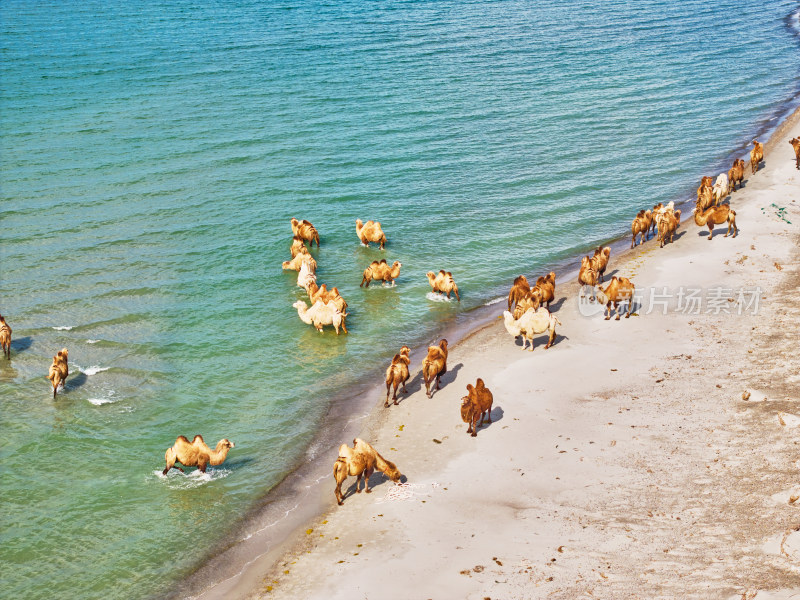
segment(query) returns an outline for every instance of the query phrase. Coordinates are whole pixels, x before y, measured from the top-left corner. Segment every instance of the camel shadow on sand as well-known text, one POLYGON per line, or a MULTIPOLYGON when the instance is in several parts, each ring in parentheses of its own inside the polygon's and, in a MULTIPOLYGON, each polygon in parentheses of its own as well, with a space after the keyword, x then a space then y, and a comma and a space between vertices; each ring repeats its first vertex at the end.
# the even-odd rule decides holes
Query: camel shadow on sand
MULTIPOLYGON (((545 332, 533 338, 534 344, 534 350, 535 350, 541 347, 543 349, 549 338, 549 332, 545 332)), ((556 333, 553 343, 551 347, 555 346, 563 340, 570 339, 566 336, 556 333)), ((523 338, 519 336, 515 340, 515 345, 521 349, 523 345, 523 338)), ((530 351, 530 346, 529 342, 526 351, 530 351)))
MULTIPOLYGON (((370 492, 387 482, 391 483, 391 479, 379 471, 376 470, 369 479, 370 492)), ((363 493, 364 487, 359 480, 352 484, 343 492, 342 499, 343 503, 348 497, 357 495, 356 486, 359 485, 359 488, 363 493)), ((408 480, 405 474, 401 474, 400 483, 406 483, 408 480)))
POLYGON ((567 299, 566 295, 558 299, 558 300, 551 303, 550 308, 549 307, 550 312, 556 312, 560 309, 563 304, 567 299))
MULTIPOLYGON (((398 390, 397 401, 400 404, 409 398, 408 396, 418 390, 424 390, 424 384, 422 372, 420 370, 416 375, 407 382, 407 389, 410 388, 408 394, 401 394, 402 387, 398 390)), ((463 367, 463 363, 459 363, 451 369, 448 369, 447 373, 440 378, 440 384, 443 390, 448 383, 451 383, 455 380, 457 372, 463 367)), ((433 389, 433 395, 436 396, 436 391, 433 389)), ((436 384, 432 384, 432 389, 436 384)), ((390 395, 390 403, 391 401, 391 393, 390 395)))

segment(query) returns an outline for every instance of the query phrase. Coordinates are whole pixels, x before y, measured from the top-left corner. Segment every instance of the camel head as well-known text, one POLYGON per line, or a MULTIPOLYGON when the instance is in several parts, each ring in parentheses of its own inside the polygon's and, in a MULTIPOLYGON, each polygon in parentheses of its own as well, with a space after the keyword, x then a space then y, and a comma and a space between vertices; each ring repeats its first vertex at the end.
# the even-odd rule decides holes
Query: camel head
POLYGON ((433 282, 434 281, 436 276, 434 272, 430 271, 426 273, 426 277, 428 278, 429 282, 433 282))
POLYGON ((463 421, 467 423, 471 420, 472 406, 471 400, 469 396, 466 396, 461 398, 461 406, 460 410, 461 416, 463 421))
POLYGON ((292 306, 299 311, 302 310, 306 310, 308 309, 308 305, 302 300, 297 300, 292 306))
POLYGON ((400 353, 400 355, 404 355, 408 356, 410 352, 410 350, 407 345, 406 347, 405 345, 401 348, 400 353))
POLYGON ((235 444, 226 438, 224 438, 217 443, 216 450, 219 451, 223 449, 223 448, 230 449, 235 447, 235 444))
POLYGON ((387 460, 387 468, 383 473, 388 477, 394 482, 396 483, 400 481, 402 477, 402 475, 399 470, 394 464, 387 460))
POLYGON ((443 350, 446 350, 448 346, 448 342, 446 339, 442 338, 439 345, 443 350))
POLYGON ((296 228, 299 222, 296 218, 292 218, 291 220, 291 224, 293 228, 296 228))

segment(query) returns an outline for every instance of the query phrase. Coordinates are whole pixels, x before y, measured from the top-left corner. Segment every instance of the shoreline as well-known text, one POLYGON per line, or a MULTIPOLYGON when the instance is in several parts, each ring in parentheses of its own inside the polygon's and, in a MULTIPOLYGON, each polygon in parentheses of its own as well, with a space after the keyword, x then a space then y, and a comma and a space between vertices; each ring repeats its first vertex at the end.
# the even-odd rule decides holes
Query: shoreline
MULTIPOLYGON (((214 598, 244 591, 239 580, 253 579, 248 573, 263 572, 288 550, 295 546, 304 526, 318 521, 335 506, 323 490, 330 482, 330 462, 323 459, 322 464, 315 464, 314 456, 325 456, 335 451, 341 441, 357 435, 371 440, 398 407, 386 410, 374 399, 383 394, 383 385, 361 384, 358 394, 344 394, 332 402, 323 421, 327 423, 331 415, 339 414, 335 424, 323 427, 304 456, 305 460, 297 469, 290 471, 280 483, 267 493, 241 525, 236 528, 236 533, 225 540, 223 552, 205 563, 173 592, 173 596, 195 595, 200 598, 214 598), (270 521, 267 517, 282 511, 287 518, 270 521), (263 547, 265 543, 272 546, 264 553, 263 547), (222 579, 220 568, 228 571, 222 579)), ((456 342, 451 346, 451 353, 494 324, 498 307, 494 307, 495 300, 462 314, 464 323, 458 317, 436 337, 444 336, 456 342)), ((609 266, 609 273, 631 262, 642 247, 631 249, 623 246, 628 235, 612 240, 612 260, 609 266)), ((800 107, 774 127, 765 147, 765 155, 769 155, 784 132, 800 119, 800 107)), ((576 269, 568 271, 559 270, 558 298, 563 297, 566 289, 571 296, 576 269)), ((412 353, 412 380, 421 359, 421 352, 428 344, 422 344, 412 353)), ((575 265, 575 258, 563 260, 564 270, 569 264, 575 265)), ((649 250, 655 242, 652 238, 643 248, 649 250)), ((695 227, 683 221, 681 230, 695 227)), ((383 366, 374 369, 375 373, 382 373, 383 366)), ((735 193, 731 201, 737 202, 735 193)))

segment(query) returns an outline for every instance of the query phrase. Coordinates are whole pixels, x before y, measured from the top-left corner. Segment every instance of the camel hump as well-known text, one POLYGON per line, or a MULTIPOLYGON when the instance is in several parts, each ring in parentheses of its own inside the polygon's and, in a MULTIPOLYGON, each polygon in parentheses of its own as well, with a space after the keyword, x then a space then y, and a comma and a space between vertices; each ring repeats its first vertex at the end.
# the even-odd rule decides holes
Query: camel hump
POLYGON ((446 271, 446 275, 451 278, 453 277, 452 273, 448 271, 447 273, 446 271))
POLYGON ((380 264, 385 265, 387 264, 387 260, 385 259, 381 259, 380 264))
POLYGON ((381 227, 381 223, 378 221, 375 222, 376 227, 380 228, 381 227))
POLYGON ((198 435, 195 435, 192 441, 192 443, 193 443, 199 440, 201 442, 205 443, 203 438, 201 435, 197 434, 198 435))
POLYGON ((185 437, 186 436, 180 435, 176 438, 176 442, 181 441, 188 443, 189 443, 189 440, 185 437))
POLYGON ((392 365, 394 365, 400 362, 401 356, 400 354, 395 354, 392 360, 392 365))
POLYGON ((484 381, 480 378, 478 378, 476 382, 476 389, 484 389, 485 387, 484 381))

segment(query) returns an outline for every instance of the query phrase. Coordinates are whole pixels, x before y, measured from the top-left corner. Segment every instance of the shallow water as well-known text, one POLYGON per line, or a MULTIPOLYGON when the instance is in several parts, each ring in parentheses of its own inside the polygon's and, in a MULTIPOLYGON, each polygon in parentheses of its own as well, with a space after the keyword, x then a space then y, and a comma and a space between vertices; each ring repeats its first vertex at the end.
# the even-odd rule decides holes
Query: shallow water
POLYGON ((790 18, 797 2, 687 2, 528 3, 524 2, 284 3, 249 2, 208 6, 162 1, 130 9, 129 3, 3 3, 0 65, 2 220, 0 255, 0 309, 15 331, 11 362, 0 360, 2 531, 0 597, 136 598, 157 595, 186 574, 261 496, 304 457, 330 399, 382 364, 403 344, 414 345, 502 293, 516 274, 547 272, 552 264, 625 232, 638 208, 692 195, 701 174, 717 174, 774 120, 797 91, 800 53, 790 18), (290 305, 303 295, 279 263, 289 258, 290 217, 310 219, 321 232, 318 280, 338 287, 349 304, 348 336, 320 335, 299 320, 290 305), (224 465, 206 474, 160 476, 164 451, 178 436, 199 433, 211 444, 225 436, 237 443, 224 465), (404 263, 396 287, 358 288, 364 266, 380 257, 404 263), (424 272, 442 268, 454 272, 463 301, 444 301, 430 294, 424 272), (55 401, 45 375, 54 352, 69 347, 70 379, 55 401), (358 244, 355 218, 381 220, 389 240, 385 252, 358 244))

